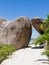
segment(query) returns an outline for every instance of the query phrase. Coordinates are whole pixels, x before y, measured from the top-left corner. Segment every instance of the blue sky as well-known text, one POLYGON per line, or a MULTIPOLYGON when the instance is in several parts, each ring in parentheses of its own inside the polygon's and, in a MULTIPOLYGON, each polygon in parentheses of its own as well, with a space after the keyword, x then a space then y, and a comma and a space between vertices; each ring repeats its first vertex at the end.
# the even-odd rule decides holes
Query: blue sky
POLYGON ((3 17, 10 20, 14 19, 20 16, 26 16, 30 18, 37 17, 35 16, 40 17, 41 17, 45 19, 47 14, 49 13, 49 0, 0 0, 0 17, 3 17))

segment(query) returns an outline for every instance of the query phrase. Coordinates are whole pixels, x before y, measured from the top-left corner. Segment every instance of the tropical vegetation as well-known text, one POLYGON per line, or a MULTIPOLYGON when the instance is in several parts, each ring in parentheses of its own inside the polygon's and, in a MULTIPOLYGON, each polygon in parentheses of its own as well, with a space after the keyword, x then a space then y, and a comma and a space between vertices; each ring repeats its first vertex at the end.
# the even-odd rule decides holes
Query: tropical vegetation
POLYGON ((40 26, 40 27, 43 31, 44 28, 44 34, 40 35, 35 39, 34 38, 33 44, 36 45, 44 46, 45 50, 45 51, 42 52, 42 54, 47 56, 49 61, 49 14, 48 14, 46 19, 44 20, 40 26))
POLYGON ((10 55, 16 50, 13 46, 0 44, 0 63, 4 60, 8 58, 9 54, 10 55))

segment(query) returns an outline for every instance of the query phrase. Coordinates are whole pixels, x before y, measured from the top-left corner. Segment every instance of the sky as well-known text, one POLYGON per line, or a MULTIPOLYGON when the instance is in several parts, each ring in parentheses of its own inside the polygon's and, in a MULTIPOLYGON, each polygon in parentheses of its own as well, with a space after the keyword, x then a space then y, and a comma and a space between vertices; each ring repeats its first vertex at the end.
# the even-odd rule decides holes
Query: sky
MULTIPOLYGON (((0 0, 0 17, 2 17, 9 20, 12 20, 16 18, 21 16, 25 16, 31 19, 34 17, 39 17, 45 19, 46 19, 47 14, 49 14, 49 0, 0 0)), ((37 37, 39 35, 37 31, 33 28, 32 32, 33 30, 32 37, 30 38, 34 38, 37 37)))
POLYGON ((34 17, 38 17, 43 18, 45 19, 47 15, 48 13, 49 15, 49 0, 0 0, 0 17, 7 18, 5 19, 12 20, 16 18, 21 16, 25 16, 31 19, 34 17))

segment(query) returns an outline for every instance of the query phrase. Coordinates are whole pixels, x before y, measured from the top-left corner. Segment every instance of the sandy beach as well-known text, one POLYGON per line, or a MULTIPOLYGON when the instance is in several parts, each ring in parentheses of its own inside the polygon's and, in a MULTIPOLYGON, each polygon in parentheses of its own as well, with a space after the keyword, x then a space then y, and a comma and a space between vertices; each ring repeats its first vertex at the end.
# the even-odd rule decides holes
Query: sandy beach
POLYGON ((41 48, 33 48, 33 46, 26 48, 15 51, 10 57, 9 55, 9 59, 5 60, 0 64, 3 65, 49 65, 48 60, 47 62, 47 57, 43 55, 41 55, 41 51, 42 53, 44 49, 43 48, 39 49, 41 48))

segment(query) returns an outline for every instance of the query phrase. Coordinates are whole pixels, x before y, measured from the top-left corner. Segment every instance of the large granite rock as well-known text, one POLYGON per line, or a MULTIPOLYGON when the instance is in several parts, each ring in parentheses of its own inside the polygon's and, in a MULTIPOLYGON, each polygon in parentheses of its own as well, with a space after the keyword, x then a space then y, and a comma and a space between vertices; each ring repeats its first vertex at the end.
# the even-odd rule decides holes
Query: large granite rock
POLYGON ((28 46, 29 42, 31 37, 32 29, 31 23, 29 19, 25 17, 20 17, 16 19, 11 22, 6 26, 4 26, 4 27, 0 32, 0 43, 5 44, 11 45, 15 47, 17 49, 18 49, 28 46))
POLYGON ((7 20, 3 18, 0 18, 0 30, 5 27, 5 26, 7 22, 7 20))
POLYGON ((0 31, 6 27, 10 22, 7 20, 3 18, 0 18, 0 31))
POLYGON ((42 23, 43 19, 42 18, 34 17, 36 18, 32 18, 31 21, 34 28, 41 34, 45 33, 44 32, 44 28, 43 31, 40 27, 40 26, 42 23))

